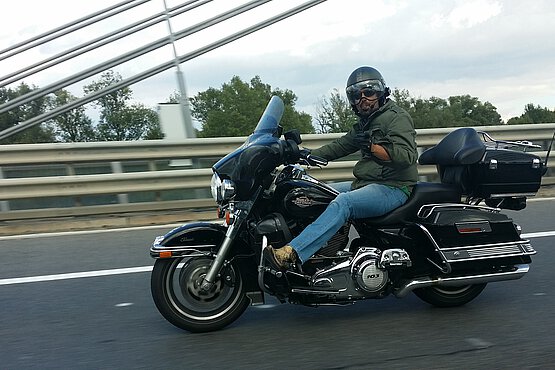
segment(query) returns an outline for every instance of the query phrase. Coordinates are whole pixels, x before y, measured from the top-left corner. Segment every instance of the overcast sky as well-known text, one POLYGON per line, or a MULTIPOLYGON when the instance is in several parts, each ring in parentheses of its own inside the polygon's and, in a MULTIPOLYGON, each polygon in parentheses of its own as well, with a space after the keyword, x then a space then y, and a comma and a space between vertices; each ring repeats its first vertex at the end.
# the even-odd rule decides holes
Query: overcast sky
MULTIPOLYGON (((443 0, 388 1, 384 0, 329 0, 306 11, 182 64, 189 97, 212 86, 218 88, 235 75, 246 81, 257 75, 274 88, 291 89, 298 97, 297 108, 313 115, 319 100, 335 88, 343 92, 346 80, 351 71, 360 65, 370 65, 380 70, 391 88, 407 89, 413 96, 446 98, 450 96, 469 94, 494 104, 504 120, 522 114, 528 102, 555 110, 555 6, 553 1, 443 0)), ((121 2, 116 0, 74 1, 64 0, 22 0, 3 2, 3 20, 0 26, 0 49, 4 50, 14 44, 121 2)), ((0 62, 2 76, 153 14, 164 10, 164 0, 152 0, 129 11, 0 62)), ((167 23, 160 24, 115 43, 24 79, 26 83, 41 87, 168 35, 167 23)), ((184 55, 247 27, 300 4, 305 1, 274 0, 244 14, 176 42, 177 55, 184 55)), ((131 86, 135 100, 153 108, 178 89, 175 72, 173 68, 131 86)), ((194 10, 171 19, 174 33, 248 1, 215 0, 194 10)), ((112 69, 126 78, 173 59, 173 49, 166 47, 112 69)), ((82 96, 82 85, 98 77, 67 87, 74 95, 82 96)), ((168 7, 182 4, 184 0, 166 0, 168 7)))

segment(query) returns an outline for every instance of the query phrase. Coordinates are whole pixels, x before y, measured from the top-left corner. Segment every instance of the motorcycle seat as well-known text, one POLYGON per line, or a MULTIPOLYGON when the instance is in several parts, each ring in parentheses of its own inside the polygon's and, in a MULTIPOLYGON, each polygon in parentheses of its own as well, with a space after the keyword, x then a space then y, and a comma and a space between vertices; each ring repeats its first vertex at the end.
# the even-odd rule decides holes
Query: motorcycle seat
POLYGON ((414 187, 410 197, 405 204, 382 216, 362 219, 359 221, 366 225, 381 226, 396 225, 407 222, 415 221, 418 210, 425 204, 448 203, 459 203, 461 199, 461 188, 455 185, 439 183, 419 182, 414 187))

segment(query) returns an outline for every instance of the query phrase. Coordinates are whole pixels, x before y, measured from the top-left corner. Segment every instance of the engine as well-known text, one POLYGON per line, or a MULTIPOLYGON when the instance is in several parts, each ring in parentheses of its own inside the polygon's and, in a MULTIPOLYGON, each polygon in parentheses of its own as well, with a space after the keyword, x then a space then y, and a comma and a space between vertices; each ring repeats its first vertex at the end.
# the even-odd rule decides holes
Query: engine
POLYGON ((378 292, 384 288, 388 280, 388 271, 378 266, 380 257, 379 250, 374 248, 362 248, 356 255, 351 265, 351 275, 358 285, 359 288, 367 292, 372 293, 378 292))
POLYGON ((385 289, 389 281, 389 277, 388 270, 394 268, 402 268, 410 266, 411 262, 408 253, 402 249, 389 249, 382 252, 376 248, 360 248, 354 257, 335 265, 317 272, 313 277, 311 283, 312 287, 320 292, 332 295, 339 300, 349 300, 380 296, 385 294, 385 289))

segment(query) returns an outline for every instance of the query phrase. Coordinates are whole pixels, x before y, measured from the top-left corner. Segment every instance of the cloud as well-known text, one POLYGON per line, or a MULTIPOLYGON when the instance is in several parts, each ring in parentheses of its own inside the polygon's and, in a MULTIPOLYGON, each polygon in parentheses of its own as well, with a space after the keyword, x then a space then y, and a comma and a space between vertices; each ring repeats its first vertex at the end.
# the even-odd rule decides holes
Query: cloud
POLYGON ((468 1, 456 6, 446 14, 435 14, 432 18, 432 23, 433 27, 440 28, 446 24, 454 28, 470 28, 476 25, 484 22, 500 14, 503 6, 497 1, 477 0, 475 1, 468 1))
MULTIPOLYGON (((514 0, 497 1, 493 0, 450 1, 422 0, 417 2, 405 1, 329 0, 308 10, 182 64, 190 96, 211 87, 219 87, 236 75, 247 81, 257 75, 272 87, 291 90, 298 96, 297 107, 312 114, 319 99, 335 88, 343 92, 346 78, 359 65, 372 65, 380 70, 390 86, 407 89, 415 96, 447 98, 452 95, 469 94, 494 105, 505 120, 522 113, 525 104, 530 103, 555 108, 555 43, 551 42, 555 31, 555 8, 550 1, 537 0, 525 3, 514 0)), ((48 3, 33 0, 34 7, 22 2, 9 2, 3 5, 7 15, 27 14, 22 24, 22 17, 8 16, 0 33, 0 48, 113 4, 112 0, 101 0, 79 4, 65 0, 54 0, 48 3), (42 17, 52 7, 66 10, 63 14, 54 11, 52 17, 42 17)), ((161 24, 148 30, 32 77, 25 81, 41 86, 99 63, 167 35, 167 24, 161 24)), ((300 4, 295 0, 281 0, 271 2, 223 23, 176 42, 177 53, 183 55, 300 4)), ((160 5, 150 1, 148 7, 140 7, 126 15, 108 20, 80 33, 0 63, 0 70, 9 71, 61 51, 83 39, 92 38, 160 11, 160 5)), ((149 106, 163 101, 177 89, 174 68, 131 86, 137 99, 149 106)), ((172 18, 172 26, 175 32, 247 2, 238 0, 212 1, 196 10, 172 18)), ((125 78, 172 59, 174 50, 167 47, 115 68, 125 78)), ((181 0, 168 0, 169 7, 181 4, 181 0)), ((79 94, 81 88, 75 84, 71 93, 79 94)))

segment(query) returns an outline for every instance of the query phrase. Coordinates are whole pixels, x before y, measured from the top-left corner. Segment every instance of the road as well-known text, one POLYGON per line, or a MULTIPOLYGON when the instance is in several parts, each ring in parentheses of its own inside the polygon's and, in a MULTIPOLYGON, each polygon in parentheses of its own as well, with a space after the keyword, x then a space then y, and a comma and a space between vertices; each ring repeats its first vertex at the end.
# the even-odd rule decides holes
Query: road
POLYGON ((555 294, 553 266, 555 259, 555 224, 553 214, 555 199, 530 202, 526 210, 510 213, 530 236, 537 251, 530 273, 521 280, 490 284, 477 299, 464 307, 449 309, 433 308, 412 295, 402 299, 390 298, 360 302, 352 306, 311 308, 278 303, 270 298, 264 306, 250 307, 240 319, 224 330, 205 334, 190 334, 172 326, 159 315, 152 301, 149 289, 149 266, 153 265, 148 253, 149 242, 166 229, 157 228, 0 238, 0 339, 0 369, 276 369, 287 368, 322 369, 555 369, 555 294))

